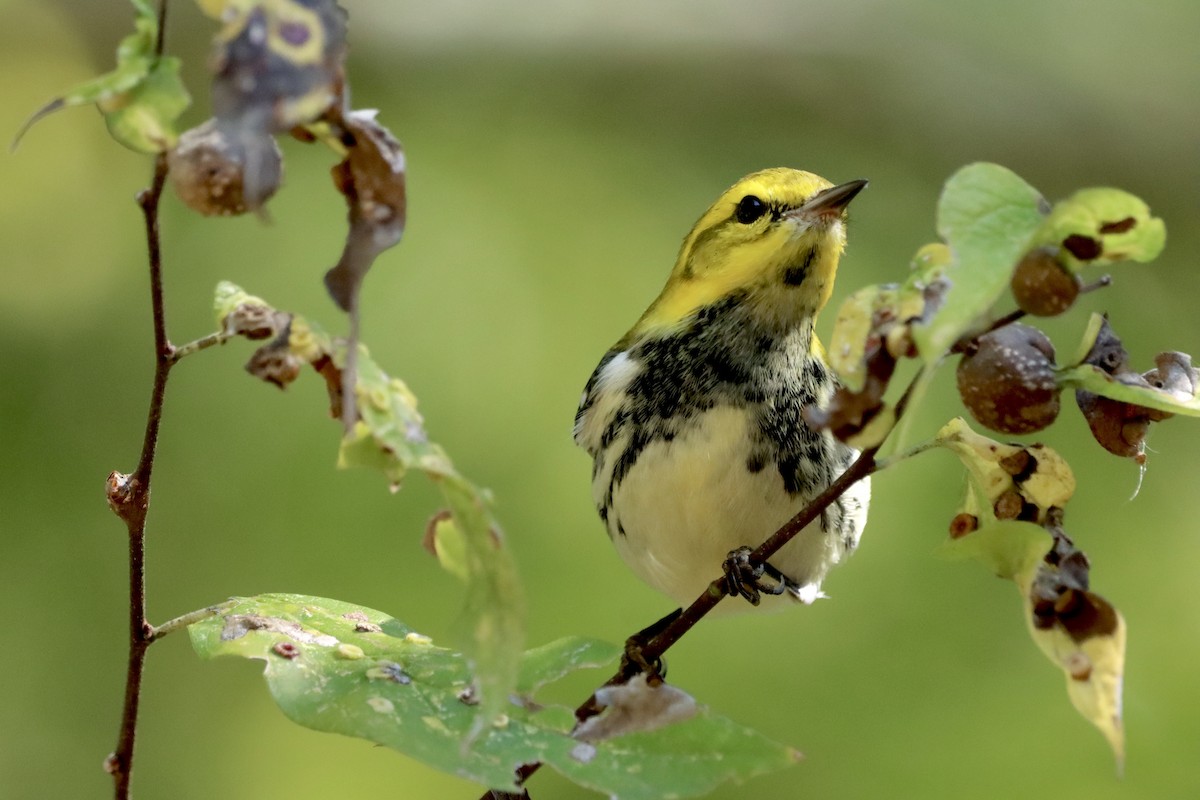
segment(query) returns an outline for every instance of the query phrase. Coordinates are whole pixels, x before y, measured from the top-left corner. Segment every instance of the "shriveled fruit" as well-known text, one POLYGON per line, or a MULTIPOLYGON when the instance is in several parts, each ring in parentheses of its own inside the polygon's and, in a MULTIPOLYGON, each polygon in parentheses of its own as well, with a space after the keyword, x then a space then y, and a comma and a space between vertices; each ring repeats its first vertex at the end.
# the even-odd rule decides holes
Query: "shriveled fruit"
MULTIPOLYGON (((244 174, 245 156, 239 145, 221 132, 214 120, 210 120, 183 133, 176 147, 168 153, 169 178, 178 196, 190 209, 207 216, 227 216, 240 215, 251 209, 244 192, 244 174)), ((282 155, 273 141, 260 177, 267 179, 268 187, 258 204, 268 199, 278 187, 282 172, 282 155)))
POLYGON ((1076 390, 1076 401, 1096 441, 1113 454, 1128 458, 1140 458, 1144 451, 1144 440, 1151 421, 1149 409, 1080 390, 1076 390))
POLYGON ((980 337, 973 348, 964 355, 957 368, 957 383, 963 403, 978 422, 991 430, 1012 434, 1030 433, 1043 429, 1055 420, 1060 410, 1059 389, 1055 377, 1055 353, 1051 341, 1038 329, 1018 324, 1010 324, 980 337))
MULTIPOLYGON (((1130 367, 1128 354, 1106 318, 1100 321, 1093 343, 1083 361, 1111 375, 1122 384, 1152 388, 1185 402, 1194 398, 1200 383, 1200 374, 1193 365, 1189 354, 1171 351, 1159 353, 1155 358, 1156 368, 1139 375, 1130 367)), ((1110 452, 1145 463, 1145 438, 1151 422, 1159 422, 1173 415, 1169 412, 1110 398, 1080 389, 1075 392, 1077 403, 1095 439, 1110 452)))
POLYGON ((1081 291, 1078 277, 1059 262, 1055 248, 1036 248, 1026 254, 1016 266, 1011 281, 1011 290, 1018 307, 1031 315, 1040 316, 1055 316, 1069 309, 1081 291))

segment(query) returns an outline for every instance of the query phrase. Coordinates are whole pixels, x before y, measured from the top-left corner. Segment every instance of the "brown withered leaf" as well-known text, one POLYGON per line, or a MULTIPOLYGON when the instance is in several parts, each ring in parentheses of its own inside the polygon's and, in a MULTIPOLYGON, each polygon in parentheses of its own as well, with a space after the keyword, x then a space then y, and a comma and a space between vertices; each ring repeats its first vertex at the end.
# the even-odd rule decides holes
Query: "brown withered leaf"
MULTIPOLYGON (((863 358, 865 373, 861 390, 854 391, 845 386, 839 386, 824 407, 809 406, 804 409, 803 416, 806 423, 815 430, 829 429, 836 438, 844 442, 851 441, 855 446, 868 447, 878 443, 877 441, 861 441, 858 436, 865 432, 872 421, 878 418, 885 408, 884 396, 896 366, 896 359, 886 347, 886 342, 877 335, 872 335, 868 340, 863 358)), ((889 421, 881 434, 886 435, 891 426, 889 421)))
POLYGON ((580 723, 572 734, 574 738, 587 742, 595 742, 638 731, 650 731, 694 717, 700 709, 693 697, 680 689, 664 682, 650 683, 645 673, 638 673, 628 683, 602 687, 595 692, 597 702, 604 708, 603 712, 580 723))
POLYGON ((1106 600, 1089 589, 1089 565, 1087 557, 1077 548, 1061 528, 1061 512, 1045 524, 1055 543, 1034 571, 1017 577, 1018 586, 1025 592, 1030 634, 1040 649, 1064 672, 1069 698, 1079 713, 1100 730, 1111 745, 1120 770, 1124 757, 1124 736, 1122 716, 1122 692, 1126 629, 1121 614, 1106 600))
POLYGON ((331 170, 335 185, 348 201, 350 227, 340 261, 325 275, 325 284, 331 296, 342 310, 349 311, 354 307, 361 282, 379 254, 397 243, 403 234, 406 217, 406 177, 404 152, 400 144, 387 129, 375 122, 375 111, 351 111, 342 120, 347 135, 342 140, 349 146, 346 158, 331 170))

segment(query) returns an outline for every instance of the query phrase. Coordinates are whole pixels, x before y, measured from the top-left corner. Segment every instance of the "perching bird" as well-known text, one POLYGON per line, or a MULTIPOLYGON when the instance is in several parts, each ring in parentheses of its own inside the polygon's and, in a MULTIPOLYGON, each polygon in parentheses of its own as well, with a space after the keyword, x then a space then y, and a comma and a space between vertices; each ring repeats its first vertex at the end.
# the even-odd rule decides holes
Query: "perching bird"
MULTIPOLYGON (((685 606, 703 592, 735 549, 757 546, 841 474, 857 454, 825 432, 812 431, 801 416, 806 405, 824 405, 838 384, 813 329, 817 314, 828 301, 845 243, 845 208, 868 183, 860 179, 836 186, 815 174, 776 167, 747 175, 722 194, 687 234, 666 286, 633 327, 603 356, 585 388, 575 421, 575 441, 593 457, 593 498, 608 533, 625 562, 646 582, 685 606)), ((856 547, 866 521, 870 485, 862 479, 768 561, 767 573, 777 580, 760 588, 809 603, 819 597, 826 573, 856 547)))

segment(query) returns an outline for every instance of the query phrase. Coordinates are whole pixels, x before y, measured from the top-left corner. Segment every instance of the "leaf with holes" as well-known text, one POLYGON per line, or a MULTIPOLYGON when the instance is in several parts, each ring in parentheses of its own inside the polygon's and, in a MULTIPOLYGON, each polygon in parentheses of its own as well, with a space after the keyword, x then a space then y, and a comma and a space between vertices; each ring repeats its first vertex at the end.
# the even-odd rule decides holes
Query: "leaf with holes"
MULTIPOLYGON (((689 718, 653 729, 655 720, 640 718, 637 732, 585 741, 571 736, 575 715, 563 706, 538 706, 532 695, 541 687, 578 669, 608 665, 621 653, 617 645, 579 638, 564 639, 530 651, 520 658, 521 696, 506 700, 504 713, 476 734, 475 694, 466 655, 440 646, 384 613, 335 600, 291 594, 270 594, 236 600, 218 616, 202 620, 189 628, 194 648, 204 658, 228 655, 265 661, 264 674, 272 697, 289 719, 313 729, 366 739, 395 749, 439 769, 494 788, 513 790, 516 768, 539 760, 580 784, 610 796, 633 800, 705 794, 724 780, 740 780, 794 763, 797 753, 697 706, 679 715, 681 691, 669 687, 668 715, 689 718)), ((656 692, 644 687, 635 696, 656 692)))
POLYGON ((1030 247, 1048 246, 1054 248, 1072 270, 1077 271, 1083 266, 1098 262, 1115 262, 1123 260, 1147 262, 1157 257, 1165 245, 1166 232, 1163 220, 1152 216, 1146 203, 1136 196, 1115 188, 1089 188, 1078 191, 1055 205, 1032 239, 1030 247))
POLYGON ((1121 698, 1125 645, 1125 623, 1114 607, 1089 589, 1090 563, 1062 529, 1063 507, 1074 492, 1075 480, 1066 462, 1048 447, 1001 444, 973 432, 959 418, 946 425, 933 442, 957 454, 967 471, 969 488, 966 503, 951 525, 951 538, 940 549, 948 557, 980 561, 996 576, 1012 581, 1020 592, 1029 633, 1039 648, 1066 675, 1068 695, 1074 707, 1106 737, 1121 768, 1124 757, 1124 736, 1121 711, 1121 698))

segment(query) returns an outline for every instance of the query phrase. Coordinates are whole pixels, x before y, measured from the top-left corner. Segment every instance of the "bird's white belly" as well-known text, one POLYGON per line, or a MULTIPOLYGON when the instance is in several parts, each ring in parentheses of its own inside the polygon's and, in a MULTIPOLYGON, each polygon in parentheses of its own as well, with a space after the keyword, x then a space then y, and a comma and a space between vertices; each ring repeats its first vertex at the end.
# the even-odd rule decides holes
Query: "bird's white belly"
MULTIPOLYGON (((756 547, 809 502, 809 496, 788 496, 776 465, 771 463, 754 473, 747 467, 751 438, 746 411, 722 405, 705 412, 671 441, 658 440, 648 444, 613 493, 610 527, 617 550, 629 566, 646 582, 686 606, 721 574, 721 566, 730 551, 742 546, 756 547)), ((796 538, 768 561, 802 588, 798 594, 764 598, 764 606, 778 608, 798 598, 809 603, 820 595, 820 584, 829 568, 847 551, 847 535, 855 544, 865 522, 870 482, 860 481, 843 497, 846 521, 841 530, 822 531, 819 520, 805 528, 796 538)), ((602 497, 612 465, 597 475, 597 498, 602 497)), ((749 604, 726 602, 717 608, 725 612, 749 609, 749 604)))

